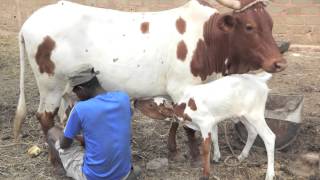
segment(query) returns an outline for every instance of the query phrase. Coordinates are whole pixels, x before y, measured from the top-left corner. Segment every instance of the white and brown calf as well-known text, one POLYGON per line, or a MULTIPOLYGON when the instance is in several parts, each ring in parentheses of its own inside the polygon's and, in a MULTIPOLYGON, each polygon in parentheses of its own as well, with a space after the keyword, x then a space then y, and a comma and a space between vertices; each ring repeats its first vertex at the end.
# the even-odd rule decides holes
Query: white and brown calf
POLYGON ((275 136, 266 123, 264 116, 265 106, 269 90, 265 82, 271 77, 271 74, 265 73, 261 73, 256 75, 248 74, 226 76, 218 80, 205 84, 192 86, 187 89, 178 105, 175 106, 174 111, 177 117, 184 122, 185 125, 192 129, 201 131, 203 139, 202 145, 203 157, 203 178, 209 178, 210 163, 211 139, 214 144, 214 156, 220 156, 218 141, 217 124, 225 119, 233 117, 245 117, 240 119, 248 130, 248 138, 245 146, 242 152, 238 157, 239 161, 247 157, 250 149, 258 133, 263 140, 266 147, 268 159, 268 166, 266 175, 266 179, 269 180, 273 179, 274 175, 274 154, 275 136))

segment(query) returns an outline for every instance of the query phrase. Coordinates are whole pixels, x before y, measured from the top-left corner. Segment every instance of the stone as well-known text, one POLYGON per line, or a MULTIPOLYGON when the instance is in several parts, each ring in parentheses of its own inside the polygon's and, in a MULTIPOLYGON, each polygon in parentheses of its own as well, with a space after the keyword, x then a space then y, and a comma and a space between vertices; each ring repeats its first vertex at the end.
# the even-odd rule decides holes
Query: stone
POLYGON ((28 149, 27 154, 32 158, 36 157, 41 153, 41 149, 36 145, 33 145, 32 147, 28 149))
POLYGON ((166 158, 158 158, 154 159, 150 161, 146 164, 146 169, 149 170, 167 170, 168 168, 168 159, 166 158))

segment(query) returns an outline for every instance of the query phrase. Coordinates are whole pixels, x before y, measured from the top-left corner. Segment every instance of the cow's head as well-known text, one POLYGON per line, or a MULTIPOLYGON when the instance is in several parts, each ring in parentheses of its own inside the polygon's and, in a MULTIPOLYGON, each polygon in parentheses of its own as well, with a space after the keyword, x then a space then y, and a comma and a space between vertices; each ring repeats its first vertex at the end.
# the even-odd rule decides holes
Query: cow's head
POLYGON ((217 23, 219 29, 228 34, 229 44, 229 60, 227 63, 229 73, 242 73, 261 68, 272 73, 281 71, 285 69, 287 65, 286 60, 282 58, 282 56, 278 48, 272 35, 273 22, 269 14, 265 9, 265 5, 263 0, 219 0, 219 2, 228 7, 235 9, 232 14, 223 14, 218 18, 217 23))

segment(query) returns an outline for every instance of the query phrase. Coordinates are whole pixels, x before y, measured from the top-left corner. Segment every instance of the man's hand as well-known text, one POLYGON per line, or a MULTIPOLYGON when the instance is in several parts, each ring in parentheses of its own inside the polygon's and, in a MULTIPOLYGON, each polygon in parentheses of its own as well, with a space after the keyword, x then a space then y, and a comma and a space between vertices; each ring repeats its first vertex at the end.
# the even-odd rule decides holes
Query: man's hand
POLYGON ((85 144, 84 139, 82 135, 77 135, 75 138, 76 140, 80 142, 81 146, 85 146, 85 144))

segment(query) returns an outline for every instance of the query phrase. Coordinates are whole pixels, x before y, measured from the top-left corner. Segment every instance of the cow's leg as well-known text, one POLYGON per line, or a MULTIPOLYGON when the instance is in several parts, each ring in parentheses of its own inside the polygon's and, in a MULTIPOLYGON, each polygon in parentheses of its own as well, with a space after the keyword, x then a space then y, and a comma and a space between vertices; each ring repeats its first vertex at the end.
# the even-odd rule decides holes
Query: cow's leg
POLYGON ((59 126, 55 126, 50 129, 49 129, 47 138, 48 148, 48 154, 50 162, 55 166, 60 165, 61 165, 61 160, 59 156, 59 154, 55 147, 55 143, 57 140, 61 140, 63 136, 63 132, 62 128, 58 127, 59 126))
POLYGON ((167 145, 169 152, 168 157, 169 155, 169 159, 174 160, 176 159, 178 154, 177 150, 176 139, 176 134, 179 124, 178 122, 172 122, 171 125, 169 132, 167 143, 167 145))
POLYGON ((191 166, 194 167, 198 167, 201 162, 200 158, 199 154, 200 156, 199 148, 197 143, 195 134, 195 130, 192 129, 186 126, 184 126, 184 129, 188 138, 188 145, 190 150, 191 158, 191 166))
POLYGON ((245 119, 241 120, 241 121, 245 126, 247 130, 248 134, 247 140, 245 146, 242 151, 240 155, 238 156, 238 160, 241 161, 243 161, 246 157, 247 159, 250 150, 255 140, 257 135, 257 131, 255 130, 254 126, 253 126, 245 119))
POLYGON ((38 83, 39 85, 40 101, 38 109, 36 116, 41 125, 41 127, 45 135, 46 136, 49 129, 54 126, 54 117, 57 115, 61 100, 65 84, 64 84, 59 80, 54 78, 50 79, 46 78, 42 78, 46 80, 40 81, 38 83))
POLYGON ((54 126, 54 118, 58 111, 58 106, 56 109, 52 111, 50 110, 42 112, 37 112, 36 115, 37 118, 40 123, 42 129, 45 135, 47 135, 48 130, 52 127, 54 126))
POLYGON ((252 126, 254 126, 255 129, 264 142, 266 148, 268 160, 268 163, 266 177, 265 179, 268 180, 272 180, 275 174, 274 169, 274 156, 275 140, 275 136, 274 134, 268 126, 263 116, 259 117, 253 117, 255 118, 250 117, 246 117, 252 126))

